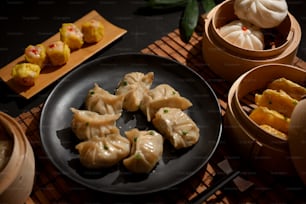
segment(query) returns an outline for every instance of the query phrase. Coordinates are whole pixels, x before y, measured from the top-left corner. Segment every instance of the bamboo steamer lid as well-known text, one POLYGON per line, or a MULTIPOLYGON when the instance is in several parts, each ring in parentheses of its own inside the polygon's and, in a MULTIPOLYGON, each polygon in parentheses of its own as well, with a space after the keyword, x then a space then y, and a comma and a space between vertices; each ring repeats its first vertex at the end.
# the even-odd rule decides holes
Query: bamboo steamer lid
POLYGON ((289 128, 289 133, 288 137, 289 147, 291 155, 291 158, 299 176, 306 185, 306 95, 297 105, 294 110, 292 114, 291 121, 289 128))

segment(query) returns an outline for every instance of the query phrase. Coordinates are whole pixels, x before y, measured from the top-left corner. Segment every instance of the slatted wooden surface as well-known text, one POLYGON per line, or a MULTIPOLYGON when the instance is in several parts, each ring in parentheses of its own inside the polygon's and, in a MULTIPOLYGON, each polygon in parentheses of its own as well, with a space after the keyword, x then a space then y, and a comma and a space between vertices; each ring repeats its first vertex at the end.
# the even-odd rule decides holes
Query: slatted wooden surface
MULTIPOLYGON (((241 162, 241 161, 226 144, 226 142, 222 140, 215 153, 209 163, 195 175, 183 183, 167 191, 145 196, 116 196, 90 190, 72 181, 60 173, 53 165, 46 156, 42 148, 39 135, 39 122, 40 114, 43 104, 20 115, 16 118, 24 129, 34 150, 36 161, 36 174, 35 181, 32 193, 27 202, 28 203, 40 203, 44 204, 53 203, 157 203, 186 203, 209 186, 224 176, 224 173, 219 169, 217 164, 225 159, 229 160, 233 168, 241 170, 240 177, 255 184, 243 192, 239 191, 235 185, 231 183, 224 188, 218 191, 208 199, 207 203, 299 203, 306 202, 306 192, 305 187, 297 176, 290 177, 279 175, 271 175, 267 173, 259 171, 252 167, 241 162)), ((201 34, 195 33, 188 44, 183 43, 180 39, 178 29, 174 31, 144 48, 141 53, 149 53, 174 59, 183 64, 187 65, 199 73, 211 86, 214 90, 218 98, 224 115, 227 105, 226 100, 227 94, 231 84, 215 75, 205 64, 202 58, 201 49, 201 34)), ((300 67, 306 68, 306 63, 296 57, 294 64, 300 67)))

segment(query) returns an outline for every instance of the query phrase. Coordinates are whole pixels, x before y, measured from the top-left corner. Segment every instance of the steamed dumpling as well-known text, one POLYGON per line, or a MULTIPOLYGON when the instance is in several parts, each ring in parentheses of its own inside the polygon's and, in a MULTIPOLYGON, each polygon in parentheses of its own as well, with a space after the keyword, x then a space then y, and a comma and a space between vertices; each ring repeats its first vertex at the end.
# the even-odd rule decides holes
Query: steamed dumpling
POLYGON ((123 163, 126 168, 132 172, 137 173, 149 173, 156 165, 161 158, 163 151, 163 137, 157 132, 153 130, 143 131, 134 128, 130 130, 125 132, 125 134, 131 143, 132 145, 131 152, 129 157, 123 160, 123 163))
POLYGON ((111 94, 107 91, 103 89, 97 84, 95 84, 93 88, 89 90, 85 103, 85 105, 87 109, 88 110, 96 112, 100 114, 117 114, 122 112, 124 96, 122 95, 119 96, 111 94))
POLYGON ((95 137, 102 137, 106 135, 119 132, 119 130, 116 126, 116 121, 120 116, 120 114, 109 114, 101 115, 95 112, 90 111, 86 110, 78 110, 74 108, 71 108, 72 113, 73 111, 73 116, 71 126, 72 130, 75 134, 80 140, 86 140, 95 137))
POLYGON ((272 28, 277 26, 286 18, 288 11, 288 7, 286 1, 287 0, 235 0, 234 3, 234 10, 239 19, 245 20, 261 28, 272 28))
POLYGON ((130 143, 128 139, 122 136, 118 132, 113 134, 109 134, 104 137, 94 137, 89 140, 79 143, 76 147, 80 155, 80 160, 81 164, 88 168, 95 168, 93 169, 100 168, 109 167, 115 165, 128 155, 130 151, 130 143))
POLYGON ((165 107, 160 109, 156 114, 152 122, 154 126, 165 138, 169 140, 172 145, 177 149, 186 148, 191 146, 197 143, 199 139, 200 134, 199 133, 199 129, 193 120, 184 112, 181 109, 165 107))
POLYGON ((140 108, 145 115, 147 116, 147 121, 151 121, 157 111, 162 107, 171 107, 178 108, 184 110, 192 106, 192 104, 187 98, 180 96, 180 93, 174 89, 174 88, 167 84, 161 84, 152 89, 148 92, 148 93, 144 95, 140 108))
POLYGON ((264 35, 260 29, 260 28, 249 23, 245 21, 237 20, 235 20, 231 22, 221 27, 220 26, 219 32, 220 34, 224 39, 232 44, 245 49, 256 50, 263 50, 264 48, 264 35))
POLYGON ((139 72, 132 72, 127 74, 123 77, 123 78, 119 83, 118 87, 115 94, 118 95, 123 95, 124 97, 123 108, 131 112, 139 110, 139 106, 143 98, 144 93, 146 93, 151 86, 153 81, 154 75, 153 71, 146 74, 139 72))

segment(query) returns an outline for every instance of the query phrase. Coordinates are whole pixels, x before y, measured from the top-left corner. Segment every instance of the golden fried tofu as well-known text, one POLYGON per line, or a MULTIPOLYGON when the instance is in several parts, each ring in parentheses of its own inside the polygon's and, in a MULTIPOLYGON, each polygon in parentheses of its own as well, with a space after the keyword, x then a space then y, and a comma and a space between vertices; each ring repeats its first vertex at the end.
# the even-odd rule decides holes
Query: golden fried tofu
POLYGON ((262 94, 255 94, 255 104, 258 106, 263 106, 276 111, 282 114, 287 117, 291 117, 292 112, 298 101, 289 96, 286 92, 282 91, 283 90, 278 91, 270 89, 266 89, 262 94))
POLYGON ((297 100, 300 100, 304 94, 305 96, 306 94, 306 88, 292 81, 285 78, 280 78, 273 81, 269 84, 267 88, 277 90, 282 90, 284 91, 293 98, 297 100))
POLYGON ((261 127, 261 128, 272 135, 283 140, 288 140, 288 136, 284 133, 268 125, 264 124, 259 126, 261 127))
POLYGON ((290 121, 290 118, 287 117, 274 110, 271 110, 266 107, 259 106, 253 110, 249 116, 253 121, 259 125, 268 125, 282 132, 287 134, 288 132, 289 125, 290 121))
POLYGON ((40 69, 39 65, 30 63, 19 63, 21 64, 16 64, 13 68, 11 74, 13 79, 19 84, 23 86, 33 86, 35 83, 35 81, 38 77, 40 73, 40 69))

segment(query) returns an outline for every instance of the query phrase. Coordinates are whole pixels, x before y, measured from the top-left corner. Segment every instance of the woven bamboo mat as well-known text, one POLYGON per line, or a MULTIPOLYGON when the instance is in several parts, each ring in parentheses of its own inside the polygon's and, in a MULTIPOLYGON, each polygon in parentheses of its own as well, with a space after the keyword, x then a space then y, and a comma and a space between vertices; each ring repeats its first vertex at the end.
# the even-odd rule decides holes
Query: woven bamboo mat
MULTIPOLYGON (((42 104, 20 115, 16 118, 25 131, 34 150, 36 161, 36 175, 33 190, 27 202, 28 204, 33 203, 40 203, 44 204, 53 203, 144 203, 186 203, 192 198, 225 175, 218 167, 218 163, 226 159, 229 161, 238 159, 231 154, 231 150, 227 148, 224 141, 222 141, 208 164, 196 174, 183 183, 166 191, 151 195, 132 197, 127 196, 122 197, 94 191, 86 188, 76 183, 60 173, 46 156, 43 150, 40 142, 39 129, 39 123, 40 115, 43 104, 42 104)), ((264 172, 260 172, 249 166, 241 164, 234 164, 233 168, 237 168, 241 170, 240 178, 252 182, 252 186, 243 192, 236 187, 233 182, 229 184, 224 188, 218 191, 208 199, 207 203, 297 203, 306 202, 304 186, 301 182, 298 177, 287 177, 275 175, 271 175, 264 172)), ((178 30, 175 30, 141 50, 142 53, 148 53, 166 57, 176 60, 181 63, 189 66, 201 75, 211 86, 214 90, 217 96, 222 109, 222 114, 224 114, 227 105, 226 100, 227 94, 231 84, 228 83, 214 74, 205 64, 202 58, 201 49, 201 35, 197 33, 194 34, 191 40, 187 45, 180 40, 178 30)), ((296 57, 294 64, 299 67, 306 68, 306 63, 296 57)))

